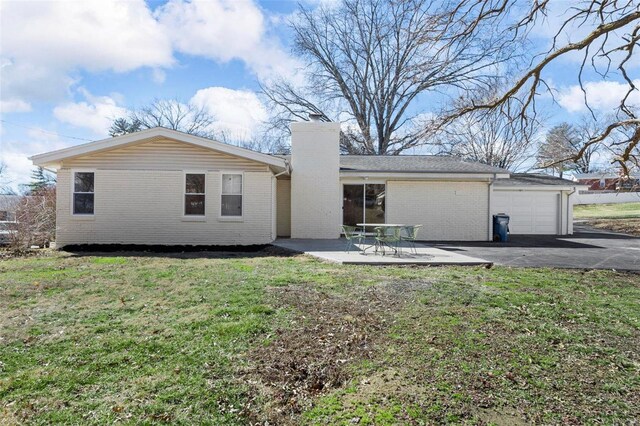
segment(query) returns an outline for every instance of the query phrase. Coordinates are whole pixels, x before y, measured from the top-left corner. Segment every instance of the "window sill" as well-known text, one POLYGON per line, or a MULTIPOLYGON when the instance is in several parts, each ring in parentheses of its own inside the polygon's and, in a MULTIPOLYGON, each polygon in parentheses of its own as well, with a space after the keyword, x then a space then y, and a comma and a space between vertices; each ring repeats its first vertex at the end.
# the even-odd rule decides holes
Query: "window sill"
POLYGON ((231 216, 219 216, 218 219, 218 221, 223 222, 243 222, 244 220, 242 216, 237 217, 231 216))
POLYGON ((87 214, 86 215, 78 214, 72 214, 71 217, 72 220, 87 221, 91 221, 95 220, 95 215, 91 215, 87 214))
POLYGON ((204 216, 182 216, 181 221, 186 222, 206 222, 206 217, 204 216))

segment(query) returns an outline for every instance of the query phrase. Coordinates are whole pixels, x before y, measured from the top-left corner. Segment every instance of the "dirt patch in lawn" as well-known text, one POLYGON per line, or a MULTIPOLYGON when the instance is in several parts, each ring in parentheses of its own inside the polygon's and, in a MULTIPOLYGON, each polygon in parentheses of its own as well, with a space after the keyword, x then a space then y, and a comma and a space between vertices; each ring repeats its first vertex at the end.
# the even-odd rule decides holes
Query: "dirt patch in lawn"
POLYGON ((247 373, 254 378, 248 381, 254 385, 255 397, 245 411, 251 422, 275 424, 298 424, 298 414, 311 406, 312 399, 338 388, 353 377, 354 363, 372 358, 377 348, 381 347, 388 338, 387 330, 393 314, 414 297, 415 289, 432 285, 428 282, 381 283, 383 284, 355 290, 351 294, 337 295, 316 290, 311 286, 293 286, 271 289, 275 304, 282 308, 294 310, 293 317, 287 326, 277 329, 267 342, 252 351, 249 356, 253 366, 247 373))
POLYGON ((633 235, 640 237, 640 218, 627 218, 625 219, 599 219, 589 220, 587 224, 597 229, 601 229, 633 235))

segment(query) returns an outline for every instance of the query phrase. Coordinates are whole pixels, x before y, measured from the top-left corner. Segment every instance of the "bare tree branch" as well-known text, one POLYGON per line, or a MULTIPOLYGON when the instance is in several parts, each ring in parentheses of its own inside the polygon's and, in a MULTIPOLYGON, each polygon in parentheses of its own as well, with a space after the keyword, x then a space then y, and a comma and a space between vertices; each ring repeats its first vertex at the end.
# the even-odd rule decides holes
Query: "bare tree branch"
POLYGON ((495 69, 504 64, 515 55, 514 41, 505 39, 501 33, 484 22, 477 22, 476 28, 483 30, 466 37, 458 37, 463 23, 454 19, 455 7, 422 0, 387 1, 383 0, 344 0, 337 6, 329 8, 321 6, 313 10, 301 7, 298 16, 291 24, 294 35, 295 52, 306 62, 305 77, 309 84, 305 87, 295 87, 289 82, 278 81, 263 85, 263 91, 276 113, 275 124, 282 125, 293 119, 305 119, 308 112, 322 114, 323 118, 343 122, 347 126, 342 143, 342 150, 349 153, 396 154, 427 143, 427 128, 413 125, 423 111, 416 111, 415 105, 422 95, 452 88, 488 88, 496 80, 495 69))
MULTIPOLYGON (((613 160, 627 173, 629 165, 638 164, 637 147, 640 142, 637 111, 634 105, 629 105, 630 95, 638 90, 627 69, 640 40, 640 4, 633 0, 622 1, 610 0, 577 0, 571 4, 568 13, 554 37, 551 49, 532 65, 506 90, 489 101, 471 96, 466 106, 453 110, 449 110, 435 126, 444 127, 461 116, 483 110, 502 110, 510 101, 517 100, 521 103, 518 119, 524 123, 537 113, 535 103, 540 94, 540 90, 550 91, 544 80, 543 72, 560 58, 574 52, 582 52, 582 60, 576 77, 585 97, 585 104, 590 111, 583 78, 583 72, 588 61, 601 78, 608 78, 614 67, 628 85, 628 89, 608 124, 601 122, 600 131, 587 140, 571 160, 576 161, 596 145, 605 145, 615 154, 613 160), (577 41, 559 44, 560 36, 568 27, 589 28, 589 32, 577 41), (611 138, 615 130, 627 136, 622 138, 611 138)), ((506 29, 513 34, 530 30, 540 17, 545 18, 549 4, 545 1, 536 1, 524 15, 519 13, 517 0, 462 0, 458 6, 458 11, 464 11, 464 16, 469 19, 466 29, 458 35, 463 38, 470 37, 478 30, 477 26, 480 21, 495 21, 508 19, 512 14, 521 16, 506 29)))

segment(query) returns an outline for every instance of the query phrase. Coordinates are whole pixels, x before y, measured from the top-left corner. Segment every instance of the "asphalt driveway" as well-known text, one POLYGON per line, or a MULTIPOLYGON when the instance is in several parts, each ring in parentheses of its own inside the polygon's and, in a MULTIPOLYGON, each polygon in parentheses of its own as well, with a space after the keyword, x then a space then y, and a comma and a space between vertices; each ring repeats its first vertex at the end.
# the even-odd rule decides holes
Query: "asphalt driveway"
POLYGON ((575 225, 573 236, 536 236, 512 235, 509 243, 469 242, 443 242, 434 244, 435 247, 486 260, 502 265, 525 267, 545 267, 591 269, 613 269, 623 271, 640 271, 640 238, 622 234, 598 230, 581 225, 575 225))

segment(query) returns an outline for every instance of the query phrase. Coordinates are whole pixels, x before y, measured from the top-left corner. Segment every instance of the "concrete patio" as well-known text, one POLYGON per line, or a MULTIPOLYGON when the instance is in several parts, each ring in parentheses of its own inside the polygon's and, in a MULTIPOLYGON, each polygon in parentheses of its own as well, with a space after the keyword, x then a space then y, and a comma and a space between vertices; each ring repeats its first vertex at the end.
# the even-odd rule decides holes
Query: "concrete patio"
POLYGON ((409 246, 405 244, 401 248, 401 255, 395 255, 389 250, 386 255, 375 254, 373 248, 367 249, 365 253, 363 249, 371 246, 369 244, 357 245, 349 252, 344 252, 347 243, 345 239, 326 239, 322 240, 310 239, 277 239, 272 245, 305 254, 327 261, 342 264, 389 265, 422 265, 429 266, 452 265, 492 265, 492 263, 483 259, 468 256, 455 252, 448 251, 429 246, 424 244, 416 243, 416 254, 410 252, 409 246))

